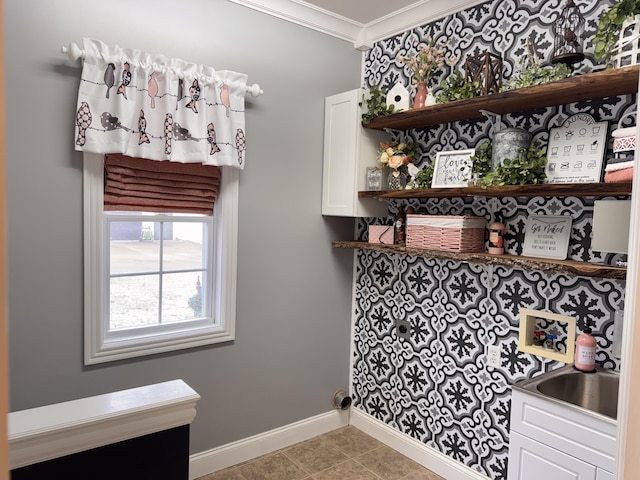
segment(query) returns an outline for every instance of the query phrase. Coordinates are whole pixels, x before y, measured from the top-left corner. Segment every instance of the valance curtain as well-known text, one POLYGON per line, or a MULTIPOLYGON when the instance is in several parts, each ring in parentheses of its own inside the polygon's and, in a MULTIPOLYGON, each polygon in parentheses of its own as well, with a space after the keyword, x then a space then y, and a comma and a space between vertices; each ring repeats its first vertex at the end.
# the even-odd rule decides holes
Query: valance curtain
POLYGON ((84 39, 84 62, 78 96, 75 136, 76 150, 105 154, 116 153, 147 159, 243 168, 245 151, 244 103, 247 76, 236 72, 215 70, 209 66, 191 64, 178 59, 170 59, 160 55, 155 56, 136 50, 108 46, 99 40, 84 39))

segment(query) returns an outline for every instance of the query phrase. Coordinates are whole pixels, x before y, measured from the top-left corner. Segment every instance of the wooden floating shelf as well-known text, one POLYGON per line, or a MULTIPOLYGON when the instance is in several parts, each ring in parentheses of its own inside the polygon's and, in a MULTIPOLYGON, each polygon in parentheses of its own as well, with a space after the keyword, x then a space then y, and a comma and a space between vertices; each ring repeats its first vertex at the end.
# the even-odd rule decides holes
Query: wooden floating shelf
POLYGON ((394 245, 376 244, 359 241, 333 241, 331 245, 335 248, 346 248, 376 251, 391 254, 398 254, 441 259, 449 259, 464 262, 506 266, 514 268, 562 273, 594 278, 626 279, 626 268, 606 265, 600 265, 570 260, 560 260, 509 255, 492 255, 485 253, 459 253, 411 248, 401 245, 394 245))
POLYGON ((498 114, 514 113, 620 95, 638 93, 639 65, 626 67, 576 76, 540 85, 477 97, 438 104, 378 117, 363 125, 366 128, 380 130, 405 130, 426 127, 454 122, 474 119, 483 117, 482 110, 498 114))
POLYGON ((554 196, 561 197, 574 196, 578 197, 593 196, 599 197, 608 196, 621 196, 630 195, 632 190, 632 183, 577 183, 573 184, 558 184, 524 185, 493 187, 482 188, 475 187, 417 189, 390 191, 358 191, 359 198, 413 199, 428 198, 480 197, 550 197, 554 196))

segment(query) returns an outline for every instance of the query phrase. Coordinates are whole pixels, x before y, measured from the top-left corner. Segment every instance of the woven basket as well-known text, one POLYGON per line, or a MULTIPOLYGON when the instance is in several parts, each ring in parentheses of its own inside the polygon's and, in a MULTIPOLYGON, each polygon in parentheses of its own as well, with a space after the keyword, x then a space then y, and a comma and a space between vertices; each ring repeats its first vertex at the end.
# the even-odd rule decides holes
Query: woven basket
POLYGON ((468 216, 422 215, 407 215, 407 232, 406 247, 463 253, 478 252, 484 251, 486 219, 484 217, 468 216))
POLYGON ((636 126, 623 128, 622 123, 625 117, 633 116, 633 114, 629 114, 624 116, 619 120, 617 129, 613 130, 612 134, 613 140, 613 149, 614 153, 635 150, 636 146, 636 126))

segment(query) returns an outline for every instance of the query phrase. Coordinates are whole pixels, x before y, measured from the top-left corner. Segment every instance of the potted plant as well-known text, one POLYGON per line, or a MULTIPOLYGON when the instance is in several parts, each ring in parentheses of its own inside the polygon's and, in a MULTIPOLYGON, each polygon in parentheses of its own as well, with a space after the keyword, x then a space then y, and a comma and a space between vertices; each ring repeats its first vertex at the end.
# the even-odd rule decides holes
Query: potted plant
POLYGON ((368 123, 372 120, 380 116, 387 115, 394 113, 394 109, 393 105, 389 106, 386 103, 386 91, 378 86, 372 86, 369 90, 369 95, 367 99, 363 94, 363 102, 365 102, 367 106, 367 111, 362 114, 362 120, 364 123, 368 123))
POLYGON ((440 83, 441 89, 437 99, 437 103, 444 103, 462 99, 469 99, 480 95, 480 86, 478 81, 468 81, 456 70, 455 72, 440 83))
POLYGON ((408 57, 401 55, 397 56, 398 61, 408 67, 412 74, 412 85, 417 88, 413 108, 418 108, 435 104, 436 101, 429 86, 429 82, 435 72, 444 67, 445 63, 451 66, 455 64, 456 59, 447 55, 447 49, 448 41, 444 38, 437 41, 433 38, 427 36, 419 48, 415 55, 408 57))
POLYGON ((612 66, 611 61, 612 55, 625 21, 633 19, 636 15, 640 15, 640 0, 619 0, 619 1, 603 11, 598 24, 597 32, 593 39, 594 51, 594 55, 596 59, 605 61, 609 69, 612 66))
POLYGON ((388 189, 393 190, 400 190, 404 188, 406 183, 406 166, 420 158, 420 150, 418 144, 413 142, 407 142, 392 141, 388 142, 380 142, 378 161, 383 168, 387 167, 391 170, 387 177, 388 189))
POLYGON ((501 90, 502 92, 516 89, 529 87, 563 79, 571 76, 571 70, 567 65, 563 63, 547 66, 541 65, 534 43, 529 36, 526 43, 527 52, 525 61, 515 73, 506 81, 501 90))
POLYGON ((545 168, 547 164, 547 158, 544 151, 532 142, 527 149, 521 149, 521 157, 513 159, 506 159, 495 170, 489 171, 480 178, 480 185, 484 188, 492 186, 542 184, 546 177, 545 168))
POLYGON ((434 172, 434 168, 432 163, 428 163, 421 169, 418 172, 412 180, 407 184, 407 188, 412 189, 426 189, 431 188, 432 181, 434 172))

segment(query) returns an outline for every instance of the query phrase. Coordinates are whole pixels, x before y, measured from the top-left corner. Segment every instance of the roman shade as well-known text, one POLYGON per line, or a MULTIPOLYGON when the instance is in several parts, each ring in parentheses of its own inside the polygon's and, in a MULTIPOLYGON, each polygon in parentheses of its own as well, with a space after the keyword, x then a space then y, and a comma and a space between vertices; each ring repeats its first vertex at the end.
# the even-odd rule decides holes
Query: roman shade
POLYGON ((75 149, 100 154, 116 153, 153 160, 244 168, 245 144, 244 98, 247 91, 247 75, 229 71, 217 71, 213 67, 192 64, 181 60, 118 47, 110 47, 98 40, 84 39, 84 61, 78 95, 75 123, 75 149))
POLYGON ((220 167, 198 164, 185 164, 166 161, 162 162, 139 158, 133 158, 118 154, 105 155, 104 211, 137 211, 183 213, 212 214, 220 183, 220 167))

